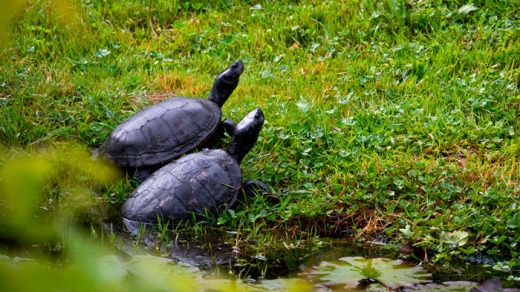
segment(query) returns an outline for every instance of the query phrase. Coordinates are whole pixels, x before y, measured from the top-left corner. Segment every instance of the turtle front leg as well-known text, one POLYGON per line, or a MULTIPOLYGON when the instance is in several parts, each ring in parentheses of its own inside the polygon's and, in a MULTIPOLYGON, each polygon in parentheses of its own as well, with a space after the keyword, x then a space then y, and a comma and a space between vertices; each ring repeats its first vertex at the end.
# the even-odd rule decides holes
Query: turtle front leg
POLYGON ((156 165, 158 166, 146 166, 140 167, 136 169, 134 167, 134 173, 133 178, 140 184, 144 181, 148 179, 154 172, 160 168, 160 166, 156 165))
POLYGON ((233 121, 231 120, 224 120, 223 122, 222 120, 222 125, 226 133, 230 136, 232 136, 237 124, 233 121))
POLYGON ((243 195, 241 201, 245 201, 249 198, 255 196, 263 195, 266 202, 275 204, 280 202, 280 195, 275 195, 268 186, 268 185, 258 180, 249 180, 251 181, 246 181, 242 183, 241 188, 238 193, 243 195))
POLYGON ((233 132, 236 127, 236 123, 230 120, 225 120, 220 122, 217 128, 211 137, 206 141, 204 143, 200 149, 209 148, 209 149, 222 148, 224 147, 224 143, 223 143, 226 132, 229 136, 232 136, 233 132))

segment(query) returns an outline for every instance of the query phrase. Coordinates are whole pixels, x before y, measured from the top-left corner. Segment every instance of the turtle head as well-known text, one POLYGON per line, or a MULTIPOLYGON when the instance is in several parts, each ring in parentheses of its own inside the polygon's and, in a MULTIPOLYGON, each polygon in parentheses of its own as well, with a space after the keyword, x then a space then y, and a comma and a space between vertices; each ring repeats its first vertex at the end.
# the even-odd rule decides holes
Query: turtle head
POLYGON ((213 86, 210 95, 209 99, 217 104, 222 107, 237 86, 239 82, 240 75, 244 70, 244 65, 240 59, 232 64, 215 78, 213 86))
POLYGON ((256 142, 258 138, 260 132, 264 123, 264 116, 262 110, 258 108, 249 113, 242 121, 238 123, 233 133, 231 142, 228 147, 227 152, 240 164, 242 160, 248 152, 252 149, 256 142))

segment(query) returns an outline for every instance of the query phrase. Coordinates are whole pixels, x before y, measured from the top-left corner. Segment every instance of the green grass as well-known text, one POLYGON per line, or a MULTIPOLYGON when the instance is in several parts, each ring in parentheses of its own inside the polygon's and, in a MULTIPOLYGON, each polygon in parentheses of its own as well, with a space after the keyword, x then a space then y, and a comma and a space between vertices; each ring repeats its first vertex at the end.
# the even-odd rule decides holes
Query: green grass
MULTIPOLYGON (((344 236, 342 231, 353 230, 358 239, 385 238, 397 243, 409 241, 433 251, 440 260, 463 254, 481 253, 507 260, 517 259, 520 222, 520 184, 518 119, 520 70, 520 5, 514 1, 475 1, 471 4, 459 1, 292 1, 270 2, 216 1, 206 4, 172 1, 84 1, 72 9, 58 0, 54 6, 33 0, 12 21, 11 35, 0 56, 0 140, 5 148, 35 148, 59 141, 71 141, 91 147, 99 146, 113 129, 127 117, 167 94, 187 96, 208 96, 214 76, 236 59, 242 59, 246 67, 238 87, 223 109, 225 117, 238 120, 255 107, 263 108, 267 121, 255 148, 242 163, 245 179, 262 179, 277 192, 288 191, 279 205, 269 205, 261 195, 217 220, 229 228, 241 228, 256 236, 264 230, 293 236, 300 230, 311 230, 320 236, 344 236), (468 243, 460 246, 449 244, 436 231, 469 233, 468 243)), ((130 187, 121 185, 104 194, 117 208, 128 194, 130 187)))

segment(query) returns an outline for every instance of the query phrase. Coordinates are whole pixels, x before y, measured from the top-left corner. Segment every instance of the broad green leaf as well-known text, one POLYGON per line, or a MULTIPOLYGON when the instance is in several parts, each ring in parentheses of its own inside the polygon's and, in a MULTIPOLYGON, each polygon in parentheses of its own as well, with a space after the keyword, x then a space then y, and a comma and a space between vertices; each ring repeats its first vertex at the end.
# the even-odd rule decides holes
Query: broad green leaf
POLYGON ((194 10, 200 10, 204 5, 204 3, 192 3, 192 6, 194 10))
POLYGON ((345 257, 333 262, 323 262, 308 275, 319 278, 323 285, 329 286, 342 285, 346 288, 355 288, 361 280, 371 278, 377 280, 387 288, 396 289, 400 287, 416 284, 430 282, 431 275, 421 267, 417 266, 413 267, 406 265, 402 260, 394 260, 383 258, 368 259, 361 257, 345 257))
POLYGON ((102 49, 101 49, 95 52, 94 55, 99 58, 102 58, 107 56, 111 53, 108 49, 104 48, 102 49))
POLYGON ((461 14, 467 14, 473 11, 478 10, 478 8, 472 4, 468 4, 464 5, 458 9, 458 13, 461 14))
POLYGON ((411 238, 413 234, 414 233, 410 230, 410 226, 408 225, 405 227, 407 228, 401 229, 398 230, 407 238, 411 238))
POLYGON ((440 240, 444 243, 460 246, 461 246, 465 245, 468 241, 469 233, 465 231, 461 231, 447 232, 443 231, 440 235, 440 240))
POLYGON ((507 227, 513 229, 519 229, 520 227, 520 212, 518 212, 514 214, 512 218, 507 221, 507 227))
POLYGON ((308 102, 304 100, 299 100, 301 101, 296 102, 297 107, 303 112, 307 112, 310 108, 310 106, 308 102))

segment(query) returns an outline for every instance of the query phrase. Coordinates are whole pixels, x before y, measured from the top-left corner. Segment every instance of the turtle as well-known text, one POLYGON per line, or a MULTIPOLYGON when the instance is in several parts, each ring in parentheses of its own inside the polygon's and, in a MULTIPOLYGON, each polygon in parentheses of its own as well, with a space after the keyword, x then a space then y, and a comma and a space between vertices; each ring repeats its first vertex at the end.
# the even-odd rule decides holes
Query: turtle
POLYGON ((138 181, 142 181, 154 170, 166 163, 197 148, 217 140, 226 132, 231 132, 235 125, 232 121, 221 122, 222 113, 221 108, 238 85, 240 76, 244 69, 243 61, 239 60, 232 64, 215 78, 209 98, 174 97, 148 107, 131 116, 115 128, 99 149, 100 155, 126 170, 147 169, 138 181))
POLYGON ((258 181, 250 181, 242 183, 240 164, 245 155, 253 148, 264 122, 264 116, 261 109, 257 108, 249 113, 235 128, 230 142, 226 151, 219 149, 207 149, 186 155, 162 167, 153 173, 150 177, 137 187, 124 203, 121 210, 123 221, 128 229, 132 230, 136 222, 145 223, 157 223, 159 219, 176 222, 187 221, 193 218, 193 214, 203 214, 207 211, 214 212, 233 205, 240 189, 246 185, 256 185, 265 190, 266 185, 258 181))

